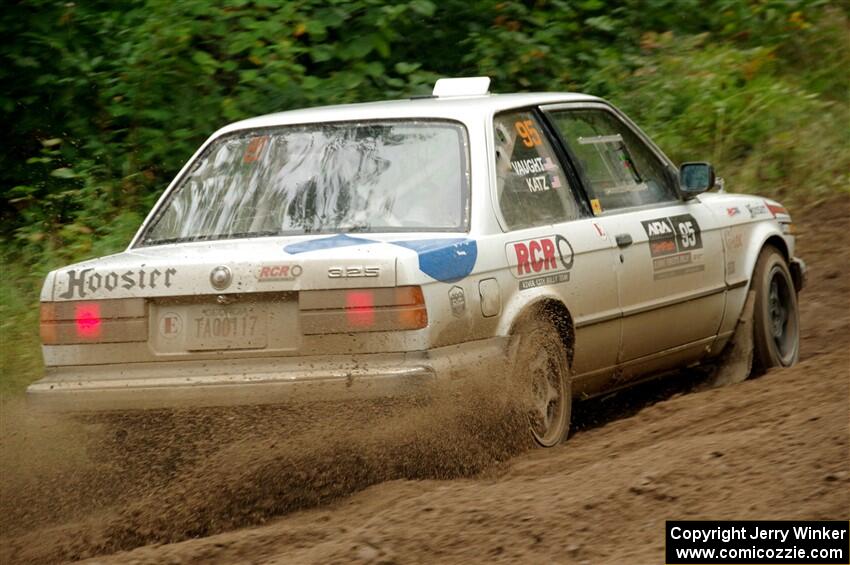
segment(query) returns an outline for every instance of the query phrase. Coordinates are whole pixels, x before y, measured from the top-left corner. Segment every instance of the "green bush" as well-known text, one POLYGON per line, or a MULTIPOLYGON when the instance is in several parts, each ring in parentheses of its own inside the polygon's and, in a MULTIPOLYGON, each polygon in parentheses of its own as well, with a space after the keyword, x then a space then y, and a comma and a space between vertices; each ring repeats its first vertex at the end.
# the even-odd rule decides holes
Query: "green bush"
MULTIPOLYGON (((801 205, 850 188, 850 112, 846 103, 820 96, 807 89, 801 77, 779 71, 784 62, 776 58, 775 49, 764 47, 741 49, 725 44, 713 44, 707 35, 681 39, 668 34, 647 39, 652 51, 641 57, 638 69, 616 81, 621 90, 611 96, 626 112, 640 118, 640 123, 675 161, 706 160, 713 162, 726 181, 728 190, 760 193, 801 205)), ((850 68, 850 48, 842 51, 846 68, 850 68)), ((612 74, 603 74, 603 80, 610 80, 612 74)))

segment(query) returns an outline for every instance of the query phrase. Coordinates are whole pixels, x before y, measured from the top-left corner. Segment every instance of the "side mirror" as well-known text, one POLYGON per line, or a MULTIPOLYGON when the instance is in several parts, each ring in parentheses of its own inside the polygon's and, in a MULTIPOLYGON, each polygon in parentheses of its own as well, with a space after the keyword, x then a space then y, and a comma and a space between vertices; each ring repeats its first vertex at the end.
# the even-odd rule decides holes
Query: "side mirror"
POLYGON ((681 165, 679 171, 680 183, 680 187, 683 193, 687 196, 692 196, 701 193, 714 187, 716 182, 715 173, 713 167, 710 163, 702 162, 688 162, 681 165))

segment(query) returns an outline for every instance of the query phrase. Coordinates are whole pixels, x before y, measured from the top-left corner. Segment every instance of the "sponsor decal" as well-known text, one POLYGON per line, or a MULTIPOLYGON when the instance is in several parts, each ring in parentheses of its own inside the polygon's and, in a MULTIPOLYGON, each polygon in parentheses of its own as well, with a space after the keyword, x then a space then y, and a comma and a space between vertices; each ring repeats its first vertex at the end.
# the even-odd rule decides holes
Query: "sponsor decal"
POLYGON ((741 210, 737 207, 727 207, 726 212, 729 217, 733 217, 739 215, 741 210))
POLYGON ((657 257, 702 248, 701 229, 695 218, 689 214, 655 219, 641 222, 648 237, 651 257, 657 257))
POLYGON ((260 136, 252 139, 247 146, 243 159, 243 163, 252 163, 257 161, 260 159, 264 149, 268 142, 269 138, 268 136, 260 136))
POLYGON ((520 279, 519 290, 570 281, 570 271, 574 263, 574 252, 572 246, 566 238, 560 235, 552 235, 543 237, 512 242, 506 244, 506 255, 514 277, 520 279))
POLYGON ((771 204, 770 202, 765 201, 767 208, 772 215, 777 219, 783 222, 790 222, 791 218, 789 213, 786 208, 780 205, 771 204))
POLYGON ((600 215, 603 211, 600 201, 596 198, 595 198, 590 201, 593 214, 596 215, 600 215))
POLYGON ((607 240, 607 234, 604 229, 601 225, 597 223, 593 223, 593 225, 599 237, 607 240))
POLYGON ((743 234, 739 232, 734 232, 731 230, 725 230, 724 237, 727 249, 730 250, 739 249, 743 247, 743 234))
POLYGON ((690 252, 687 252, 670 256, 653 259, 653 266, 654 270, 660 270, 684 265, 692 262, 692 256, 690 252))
POLYGON ((374 278, 380 275, 380 266, 347 266, 345 267, 330 267, 328 270, 328 278, 374 278))
POLYGON ((183 325, 182 317, 178 314, 174 312, 167 312, 160 317, 159 324, 159 331, 162 336, 169 339, 177 337, 180 333, 182 331, 183 325))
POLYGON ((766 201, 766 205, 768 209, 775 217, 779 215, 788 215, 787 209, 780 205, 773 205, 766 201))
POLYGON ((259 268, 257 272, 257 276, 258 282, 283 281, 293 280, 299 277, 303 272, 303 268, 298 264, 274 264, 270 265, 264 265, 259 268))
POLYGON ((64 299, 68 299, 76 297, 85 298, 89 293, 112 292, 119 288, 129 290, 136 288, 143 289, 171 288, 172 284, 172 279, 177 273, 177 269, 171 268, 160 270, 156 268, 148 269, 129 270, 122 272, 111 271, 106 273, 94 272, 93 268, 81 269, 83 270, 72 269, 64 273, 67 277, 67 290, 57 296, 64 299))
POLYGON ((689 214, 675 216, 642 221, 643 228, 647 234, 650 252, 653 261, 654 281, 703 271, 705 267, 702 263, 698 265, 692 264, 702 260, 702 253, 693 253, 702 248, 701 228, 695 218, 689 214))
POLYGON ((523 290, 562 283, 570 281, 570 272, 560 273, 529 279, 519 281, 519 290, 523 290))
POLYGON ((764 215, 768 214, 768 208, 764 205, 752 205, 748 204, 745 206, 750 213, 750 217, 753 218, 764 215))
POLYGON ((466 308, 465 294, 462 288, 458 286, 452 286, 448 294, 449 297, 452 313, 455 317, 460 317, 465 312, 466 308))
POLYGON ((667 270, 654 273, 654 280, 660 280, 685 275, 697 273, 704 271, 706 265, 694 265, 678 269, 667 270))

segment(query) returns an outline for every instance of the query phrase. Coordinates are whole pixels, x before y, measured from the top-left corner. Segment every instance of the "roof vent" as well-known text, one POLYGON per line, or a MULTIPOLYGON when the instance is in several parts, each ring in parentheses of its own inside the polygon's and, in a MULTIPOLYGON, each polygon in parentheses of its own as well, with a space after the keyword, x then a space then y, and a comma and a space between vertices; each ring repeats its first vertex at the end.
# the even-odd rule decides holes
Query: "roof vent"
POLYGON ((482 76, 484 77, 441 78, 436 81, 433 91, 433 96, 440 97, 469 96, 475 96, 489 94, 490 77, 482 76))

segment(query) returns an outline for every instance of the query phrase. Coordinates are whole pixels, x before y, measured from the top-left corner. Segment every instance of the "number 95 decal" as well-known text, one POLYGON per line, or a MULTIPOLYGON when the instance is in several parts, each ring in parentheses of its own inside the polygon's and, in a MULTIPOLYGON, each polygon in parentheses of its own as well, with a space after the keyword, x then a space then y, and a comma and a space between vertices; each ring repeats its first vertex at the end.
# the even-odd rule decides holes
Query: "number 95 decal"
POLYGON ((654 219, 641 222, 648 237, 651 256, 655 257, 673 254, 702 248, 702 243, 700 226, 694 217, 689 214, 654 219))
POLYGON ((678 228, 680 236, 680 248, 684 249, 688 248, 692 248, 696 246, 696 230, 694 226, 694 222, 690 220, 686 220, 678 223, 678 228))

